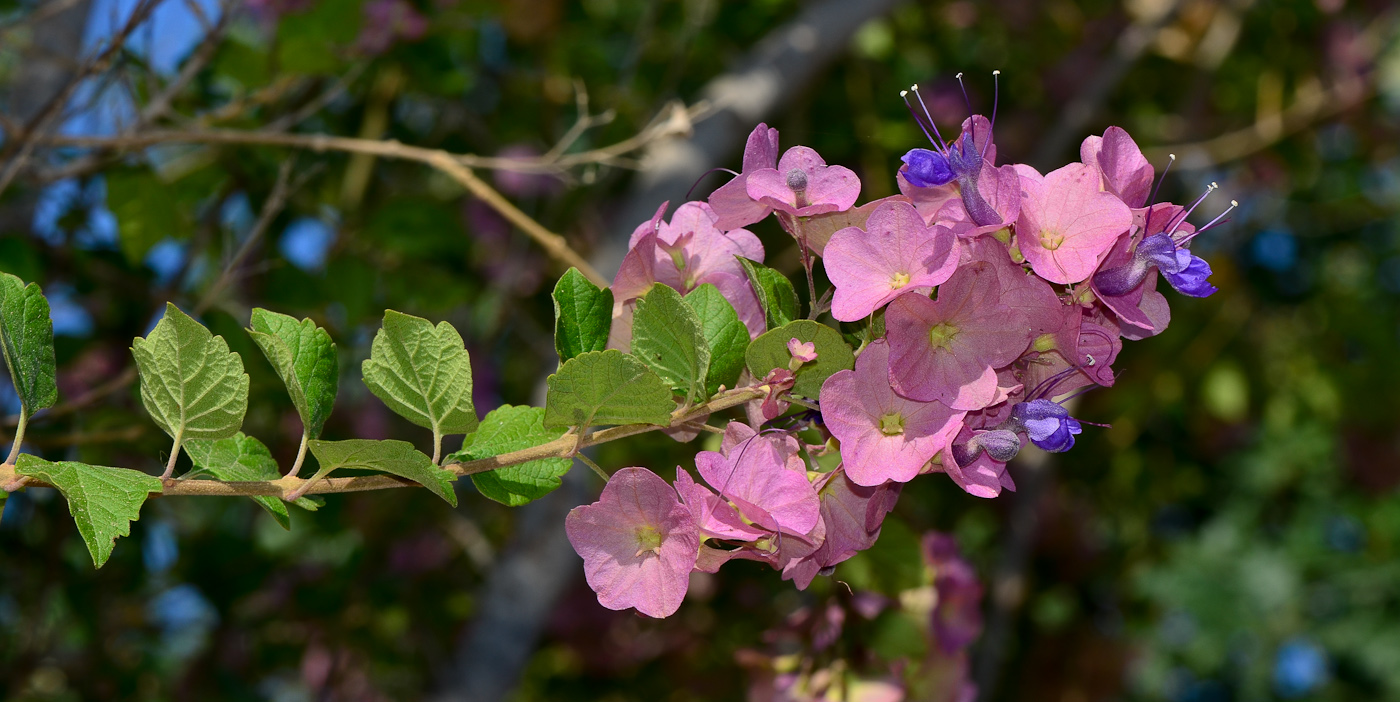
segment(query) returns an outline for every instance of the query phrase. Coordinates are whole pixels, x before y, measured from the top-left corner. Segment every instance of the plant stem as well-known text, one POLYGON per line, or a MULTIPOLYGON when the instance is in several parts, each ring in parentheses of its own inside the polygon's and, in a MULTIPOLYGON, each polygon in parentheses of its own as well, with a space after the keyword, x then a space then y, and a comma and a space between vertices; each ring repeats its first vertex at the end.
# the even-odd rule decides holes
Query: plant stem
POLYGON ((287 475, 287 477, 297 477, 308 451, 309 445, 309 434, 304 431, 296 458, 293 465, 287 475))
POLYGON ((434 431, 434 452, 432 458, 432 462, 434 465, 438 465, 441 458, 441 450, 443 437, 440 431, 435 428, 434 431))
POLYGON ((25 432, 29 415, 26 407, 22 407, 17 424, 15 436, 12 447, 3 465, 14 465, 17 459, 25 432))
POLYGON ((610 481, 610 476, 603 468, 583 454, 579 453, 575 457, 589 467, 606 482, 610 481))
POLYGON ((167 481, 171 479, 180 452, 183 429, 176 432, 170 456, 164 472, 161 477, 162 481, 167 481))

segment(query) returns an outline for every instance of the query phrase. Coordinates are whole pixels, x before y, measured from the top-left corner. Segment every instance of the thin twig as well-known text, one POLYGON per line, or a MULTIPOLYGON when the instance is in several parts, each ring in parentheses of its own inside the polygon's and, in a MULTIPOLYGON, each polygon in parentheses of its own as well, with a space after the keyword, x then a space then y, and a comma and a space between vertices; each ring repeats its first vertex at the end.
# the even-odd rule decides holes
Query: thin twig
POLYGON ((605 483, 609 481, 610 477, 606 470, 582 453, 578 453, 574 457, 582 462, 595 472, 605 483))

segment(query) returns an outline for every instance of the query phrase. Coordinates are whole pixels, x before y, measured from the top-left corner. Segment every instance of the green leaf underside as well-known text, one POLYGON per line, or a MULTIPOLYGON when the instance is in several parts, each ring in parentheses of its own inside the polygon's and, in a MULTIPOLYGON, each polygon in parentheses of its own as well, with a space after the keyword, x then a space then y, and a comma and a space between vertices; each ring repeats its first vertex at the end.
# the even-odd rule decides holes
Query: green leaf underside
POLYGON ((183 439, 218 439, 232 437, 240 429, 247 407, 249 380, 239 355, 231 351, 222 337, 213 335, 206 328, 171 304, 167 303, 166 313, 148 336, 134 340, 132 349, 139 370, 142 402, 154 421, 170 436, 183 439))
POLYGON ((597 287, 575 268, 570 268, 559 280, 552 293, 555 315, 555 348, 562 363, 582 353, 603 350, 606 346, 612 320, 613 294, 611 290, 597 287))
POLYGON ((710 348, 696 315, 677 291, 666 285, 657 283, 638 301, 634 317, 631 353, 649 367, 674 390, 684 395, 689 400, 703 399, 710 362, 710 348))
POLYGON ((790 280, 779 272, 743 257, 736 256, 746 273, 753 289, 765 313, 767 325, 770 329, 779 327, 798 318, 798 303, 796 293, 790 280))
POLYGON ((841 337, 840 333, 831 327, 808 320, 798 320, 776 329, 771 330, 756 338, 749 347, 746 356, 749 369, 754 378, 762 378, 775 368, 788 366, 792 356, 786 345, 790 339, 795 338, 802 342, 813 342, 818 356, 816 361, 804 364, 795 374, 794 393, 813 399, 817 398, 822 384, 826 378, 840 370, 854 368, 854 355, 852 349, 841 337))
POLYGON ((734 387, 744 366, 745 352, 750 340, 748 331, 732 306, 714 285, 707 283, 698 287, 683 298, 696 316, 710 352, 710 362, 706 380, 706 394, 711 395, 718 392, 719 386, 734 387))
POLYGON ((581 354, 567 362, 547 380, 548 389, 543 427, 556 429, 574 426, 581 430, 596 425, 652 424, 666 426, 675 407, 670 388, 654 373, 638 360, 616 349, 581 354))
POLYGON ((333 408, 338 390, 339 368, 335 344, 328 333, 309 319, 298 321, 292 317, 258 308, 253 310, 249 333, 283 381, 302 420, 305 432, 311 438, 318 438, 333 408))
POLYGON ((461 336, 449 323, 443 322, 435 326, 428 320, 389 310, 385 314, 383 325, 372 343, 371 358, 364 361, 362 368, 364 382, 371 391, 396 413, 415 424, 433 430, 437 436, 471 433, 478 425, 472 399, 472 377, 469 356, 461 336))
POLYGON ((133 470, 91 465, 75 462, 50 462, 29 454, 22 454, 17 461, 17 474, 30 477, 54 485, 67 500, 79 532, 88 548, 95 566, 100 568, 112 554, 116 538, 130 535, 130 522, 137 520, 142 506, 150 493, 162 491, 161 479, 133 470))
MULTIPOLYGON (((233 437, 217 440, 201 439, 186 441, 184 447, 194 465, 194 469, 221 481, 272 481, 282 477, 278 464, 266 446, 256 438, 248 436, 240 432, 233 437)), ((252 496, 251 499, 262 507, 285 529, 290 529, 290 517, 284 501, 274 496, 252 496)), ((294 504, 310 511, 315 511, 321 505, 307 498, 300 498, 294 504)))
POLYGON ((26 286, 17 276, 0 272, 0 348, 8 368, 13 385, 26 413, 32 416, 36 411, 52 406, 57 400, 54 347, 49 305, 39 286, 33 283, 26 286))
MULTIPOLYGON (((486 415, 477 431, 461 451, 447 458, 447 464, 482 459, 538 446, 559 438, 563 431, 545 429, 542 425, 545 409, 535 407, 503 405, 486 415)), ((560 486, 560 479, 570 468, 573 461, 569 458, 547 458, 471 475, 472 481, 482 495, 508 506, 519 506, 544 496, 560 486)))
POLYGON ((417 482, 455 507, 458 501, 452 484, 456 476, 451 472, 435 465, 430 458, 405 441, 352 439, 341 441, 312 440, 309 444, 310 451, 321 465, 312 480, 317 480, 340 468, 360 469, 386 473, 417 482))

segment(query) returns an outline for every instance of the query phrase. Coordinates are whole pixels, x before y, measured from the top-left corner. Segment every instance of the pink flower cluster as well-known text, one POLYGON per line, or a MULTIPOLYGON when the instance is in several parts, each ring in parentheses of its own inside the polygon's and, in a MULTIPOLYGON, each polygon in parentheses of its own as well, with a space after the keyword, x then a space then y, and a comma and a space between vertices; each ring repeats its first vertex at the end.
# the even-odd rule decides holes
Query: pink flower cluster
POLYGON ((750 383, 768 385, 764 411, 750 410, 753 425, 729 423, 719 452, 703 451, 695 459, 702 484, 679 468, 674 486, 643 468, 625 468, 612 477, 599 502, 576 509, 568 518, 568 536, 584 560, 589 583, 605 606, 667 617, 681 604, 691 570, 713 572, 733 558, 767 562, 801 587, 874 542, 904 483, 923 473, 942 473, 971 495, 989 498, 1016 487, 1006 465, 1028 441, 1048 451, 1067 451, 1082 428, 1062 404, 1081 390, 1114 384, 1113 365, 1125 340, 1160 334, 1171 318, 1166 298, 1156 290, 1159 274, 1184 295, 1208 296, 1210 268, 1187 248, 1192 237, 1222 221, 1223 215, 1198 230, 1184 221, 1196 207, 1154 202, 1154 170, 1125 131, 1116 127, 1084 140, 1080 161, 1043 174, 1024 164, 996 165, 991 120, 974 114, 948 142, 911 107, 935 148, 911 150, 898 174, 901 194, 855 207, 861 184, 850 169, 828 165, 811 149, 796 146, 779 157, 777 131, 760 124, 749 137, 741 172, 704 202, 685 203, 665 222, 665 206, 637 229, 613 287, 615 306, 610 347, 628 349, 634 301, 657 281, 684 293, 710 282, 732 303, 754 338, 765 330, 765 311, 736 256, 762 262, 763 246, 745 227, 771 215, 797 240, 804 263, 819 260, 834 288, 827 313, 863 335, 854 368, 832 373, 821 387, 818 413, 808 413, 828 443, 807 445, 791 429, 765 429, 797 369, 821 355, 813 344, 790 340, 793 365, 750 383), (813 457, 839 450, 841 467, 822 473, 813 457))

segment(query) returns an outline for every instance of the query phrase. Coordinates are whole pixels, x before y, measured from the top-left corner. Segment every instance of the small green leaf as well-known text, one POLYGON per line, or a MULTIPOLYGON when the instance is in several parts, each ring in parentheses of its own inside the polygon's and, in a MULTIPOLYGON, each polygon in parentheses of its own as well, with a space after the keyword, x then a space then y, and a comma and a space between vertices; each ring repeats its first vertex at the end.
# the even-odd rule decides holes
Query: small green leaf
POLYGON ((547 379, 548 390, 543 427, 550 428, 578 427, 580 431, 592 425, 652 424, 666 426, 675 407, 670 389, 659 377, 638 360, 614 349, 582 354, 566 362, 557 373, 547 379))
POLYGON ((818 356, 815 361, 803 364, 796 374, 794 393, 813 399, 817 398, 822 384, 826 378, 840 370, 854 368, 854 354, 836 329, 809 320, 798 320, 776 329, 772 329, 755 339, 749 347, 746 355, 748 368, 755 378, 764 378, 773 368, 788 367, 792 357, 786 345, 790 339, 795 338, 802 342, 814 342, 818 356))
POLYGON ((631 353, 649 367, 674 390, 684 395, 689 400, 703 399, 707 375, 710 363, 710 350, 696 314, 683 300, 677 290, 658 282, 642 297, 638 299, 634 319, 631 353))
POLYGON ((161 479, 133 470, 91 465, 75 462, 50 462, 29 454, 21 454, 18 459, 16 473, 54 485, 64 496, 81 535, 89 550, 95 566, 100 568, 110 558, 116 538, 130 535, 130 522, 138 520, 141 507, 150 493, 162 491, 161 479))
MULTIPOLYGON (((486 415, 469 443, 459 452, 447 458, 446 463, 457 463, 488 458, 545 444, 562 436, 562 430, 547 430, 542 425, 545 409, 533 407, 503 405, 486 415)), ((520 506, 547 494, 560 486, 560 479, 570 468, 573 461, 568 458, 547 458, 470 475, 480 494, 508 506, 520 506)))
POLYGON ((391 474, 417 482, 455 507, 458 501, 452 484, 456 477, 452 472, 436 466, 428 456, 416 450, 410 443, 404 441, 355 439, 342 441, 311 440, 309 444, 310 450, 320 464, 320 468, 311 480, 316 481, 339 468, 363 469, 391 474))
POLYGON ((684 300, 699 320, 702 334, 706 340, 710 353, 710 362, 706 380, 706 393, 712 395, 717 392, 720 386, 734 387, 744 366, 745 352, 750 340, 748 331, 731 304, 714 285, 707 283, 700 286, 685 296, 684 300))
POLYGON ((472 398, 472 377, 469 356, 461 336, 448 322, 442 322, 435 327, 428 320, 390 310, 385 312, 383 326, 372 343, 371 358, 364 361, 362 368, 364 382, 370 390, 395 412, 417 425, 433 430, 437 437, 472 432, 478 425, 472 398))
POLYGON ((332 410, 338 390, 339 370, 335 344, 327 332, 308 318, 299 322, 292 317, 256 307, 252 312, 250 334, 283 381, 302 420, 305 432, 311 439, 318 438, 332 410))
POLYGON ((155 422, 170 436, 179 440, 228 438, 236 434, 241 427, 247 407, 249 380, 239 355, 230 351, 223 337, 214 335, 198 322, 167 302, 166 313, 148 336, 134 340, 132 349, 140 375, 140 386, 143 403, 155 422))
POLYGON ((575 268, 570 268, 559 280, 552 293, 555 313, 555 347, 562 363, 582 353, 603 350, 606 346, 612 320, 613 294, 611 290, 597 287, 575 268))
MULTIPOLYGON (((205 473, 220 481, 274 481, 282 477, 277 463, 266 446, 256 438, 248 436, 240 432, 233 437, 218 440, 198 439, 185 442, 184 448, 194 464, 194 471, 205 473)), ((254 496, 250 498, 265 509, 284 529, 290 529, 290 517, 284 501, 274 496, 254 496)), ((294 504, 310 511, 315 511, 320 505, 308 498, 302 497, 294 504)))
POLYGON ((798 317, 798 303, 796 293, 791 282, 779 272, 743 257, 736 256, 743 267, 765 313, 768 328, 777 328, 792 321, 798 317))
POLYGON ((31 416, 38 410, 52 406, 57 400, 54 347, 49 305, 37 284, 32 283, 27 286, 16 276, 0 272, 0 347, 9 370, 12 382, 26 413, 31 416))

